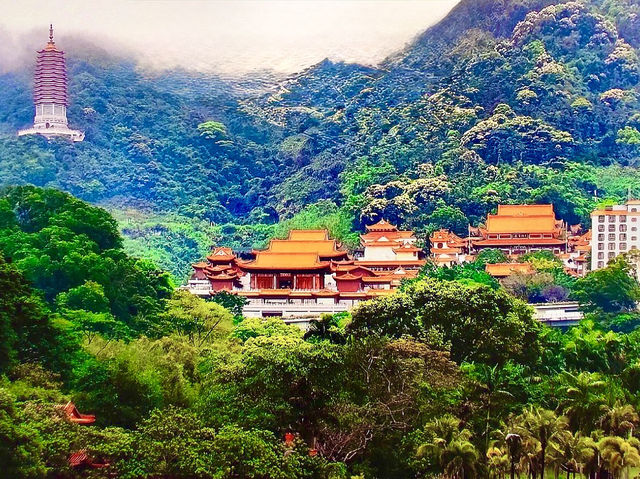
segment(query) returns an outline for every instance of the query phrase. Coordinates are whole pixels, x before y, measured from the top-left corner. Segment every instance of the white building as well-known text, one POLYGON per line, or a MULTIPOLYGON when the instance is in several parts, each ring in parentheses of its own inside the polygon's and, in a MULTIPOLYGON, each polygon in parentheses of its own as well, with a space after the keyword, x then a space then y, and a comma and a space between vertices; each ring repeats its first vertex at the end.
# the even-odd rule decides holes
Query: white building
POLYGON ((631 200, 623 205, 616 205, 593 211, 591 215, 592 227, 591 250, 591 270, 604 268, 609 261, 621 254, 640 249, 640 200, 631 200))

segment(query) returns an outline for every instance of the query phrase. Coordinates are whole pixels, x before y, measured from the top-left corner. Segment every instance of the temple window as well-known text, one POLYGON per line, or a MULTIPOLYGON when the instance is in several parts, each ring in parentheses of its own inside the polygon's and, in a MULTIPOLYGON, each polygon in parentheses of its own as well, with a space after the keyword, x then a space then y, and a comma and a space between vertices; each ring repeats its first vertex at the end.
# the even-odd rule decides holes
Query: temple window
POLYGON ((598 215, 598 220, 600 223, 604 223, 605 219, 606 218, 602 215, 600 215, 599 217, 598 215))
POLYGON ((313 276, 311 275, 297 275, 296 280, 296 289, 309 290, 313 289, 314 285, 313 284, 313 276))
POLYGON ((273 289, 275 286, 275 277, 272 275, 257 275, 256 280, 256 289, 273 289))

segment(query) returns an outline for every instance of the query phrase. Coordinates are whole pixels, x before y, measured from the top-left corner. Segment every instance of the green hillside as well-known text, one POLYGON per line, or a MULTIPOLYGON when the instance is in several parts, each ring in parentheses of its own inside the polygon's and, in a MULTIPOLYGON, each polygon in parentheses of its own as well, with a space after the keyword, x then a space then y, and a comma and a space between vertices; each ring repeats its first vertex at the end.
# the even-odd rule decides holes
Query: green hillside
MULTIPOLYGON (((183 72, 154 75, 138 70, 132 62, 68 49, 73 104, 69 112, 72 123, 87 130, 86 142, 74 145, 39 138, 17 139, 12 132, 31 121, 29 71, 0 76, 0 181, 4 184, 25 183, 62 188, 81 198, 110 207, 122 219, 144 216, 169 229, 176 216, 214 226, 217 240, 246 247, 261 243, 274 231, 272 225, 302 212, 305 224, 328 223, 322 212, 328 210, 357 229, 381 216, 424 234, 441 225, 463 232, 468 222, 476 224, 500 202, 553 202, 560 217, 571 223, 587 222, 589 212, 599 200, 625 198, 629 188, 639 196, 637 164, 640 153, 639 27, 640 3, 636 0, 597 0, 574 2, 484 0, 461 2, 442 22, 424 32, 416 41, 375 68, 324 61, 277 84, 273 78, 226 79, 183 72)), ((152 237, 158 230, 142 225, 130 239, 130 246, 156 244, 159 262, 179 277, 187 270, 160 259, 186 255, 183 265, 200 256, 207 245, 183 247, 201 228, 172 235, 157 243, 152 237)))

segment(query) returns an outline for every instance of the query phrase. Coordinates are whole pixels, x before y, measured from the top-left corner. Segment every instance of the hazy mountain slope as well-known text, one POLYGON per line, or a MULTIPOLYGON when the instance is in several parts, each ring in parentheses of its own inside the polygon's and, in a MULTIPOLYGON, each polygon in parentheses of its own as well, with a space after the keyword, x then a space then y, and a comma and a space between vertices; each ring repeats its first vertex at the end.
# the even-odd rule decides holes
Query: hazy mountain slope
MULTIPOLYGON (((425 232, 441 225, 464 231, 468 222, 477 223, 500 202, 554 201, 562 218, 571 222, 586 221, 590 209, 603 197, 619 200, 639 184, 636 167, 640 153, 640 97, 637 22, 638 0, 592 0, 584 2, 551 2, 547 0, 464 0, 439 24, 425 31, 411 45, 375 68, 325 61, 272 86, 268 76, 231 81, 181 71, 147 75, 126 61, 98 55, 70 55, 71 123, 87 130, 87 141, 77 145, 37 138, 17 139, 12 132, 31 121, 30 72, 0 76, 0 184, 27 183, 59 187, 90 201, 122 207, 148 208, 159 214, 170 213, 221 224, 221 239, 248 246, 270 232, 264 226, 291 216, 320 201, 340 208, 339 218, 353 218, 355 227, 381 216, 425 232), (257 225, 248 230, 240 224, 257 225)), ((313 208, 313 216, 335 208, 313 208)))

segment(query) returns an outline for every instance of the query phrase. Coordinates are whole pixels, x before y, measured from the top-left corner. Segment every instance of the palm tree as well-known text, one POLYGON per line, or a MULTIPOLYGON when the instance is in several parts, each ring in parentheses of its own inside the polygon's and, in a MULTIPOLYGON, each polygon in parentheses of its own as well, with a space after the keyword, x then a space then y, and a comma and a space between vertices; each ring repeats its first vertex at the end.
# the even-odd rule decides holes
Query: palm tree
POLYGON ((607 409, 600 419, 600 423, 605 434, 613 436, 631 437, 634 429, 640 422, 640 418, 632 405, 627 404, 623 405, 617 402, 614 406, 607 409))
POLYGON ((489 469, 489 474, 490 478, 504 479, 509 469, 511 462, 507 451, 495 446, 489 448, 486 454, 487 460, 487 465, 489 469))
POLYGON ((576 375, 565 371, 562 375, 564 386, 565 399, 561 402, 559 407, 568 418, 573 428, 586 433, 590 432, 600 416, 605 403, 605 399, 603 394, 606 383, 602 381, 597 373, 582 372, 576 375))
POLYGON ((537 466, 532 470, 535 476, 535 471, 539 470, 541 479, 544 479, 544 475, 546 464, 546 455, 548 446, 556 442, 558 438, 567 428, 567 422, 566 418, 562 416, 558 417, 553 411, 540 408, 535 408, 531 407, 518 417, 516 430, 523 438, 523 442, 526 446, 525 451, 527 451, 530 467, 535 464, 537 466), (531 454, 539 451, 537 460, 531 454))
POLYGON ((567 479, 569 479, 572 472, 574 476, 578 472, 582 473, 584 466, 593 458, 596 453, 596 444, 590 437, 586 437, 578 432, 574 434, 568 431, 564 431, 558 435, 556 441, 550 444, 550 454, 552 462, 559 468, 564 469, 567 473, 567 479))
POLYGON ((608 436, 599 441, 598 446, 603 461, 607 469, 615 479, 628 479, 630 468, 640 466, 640 454, 638 450, 638 441, 634 438, 628 440, 615 436, 608 436))
POLYGON ((490 425, 494 407, 499 407, 501 402, 513 399, 513 395, 505 389, 508 385, 508 378, 505 374, 503 368, 497 365, 493 366, 472 363, 465 367, 474 379, 473 384, 475 388, 481 397, 486 409, 485 432, 485 448, 487 451, 489 447, 490 425))
POLYGON ((447 445, 440 455, 440 463, 446 476, 452 479, 470 479, 474 477, 476 472, 476 468, 479 458, 476 448, 471 442, 465 440, 457 439, 447 445))
MULTIPOLYGON (((523 454, 523 441, 521 436, 514 432, 516 427, 512 424, 503 424, 502 430, 496 430, 493 435, 498 438, 496 442, 501 448, 507 456, 510 464, 510 475, 511 479, 515 479, 516 468, 519 464, 523 454)), ((486 454, 489 455, 489 450, 486 454)))
POLYGON ((422 444, 418 449, 418 456, 430 455, 436 460, 446 476, 455 479, 469 479, 475 475, 478 456, 475 446, 470 442, 471 432, 466 429, 460 429, 460 420, 452 415, 446 415, 429 423, 425 427, 425 431, 430 438, 429 442, 422 444))

